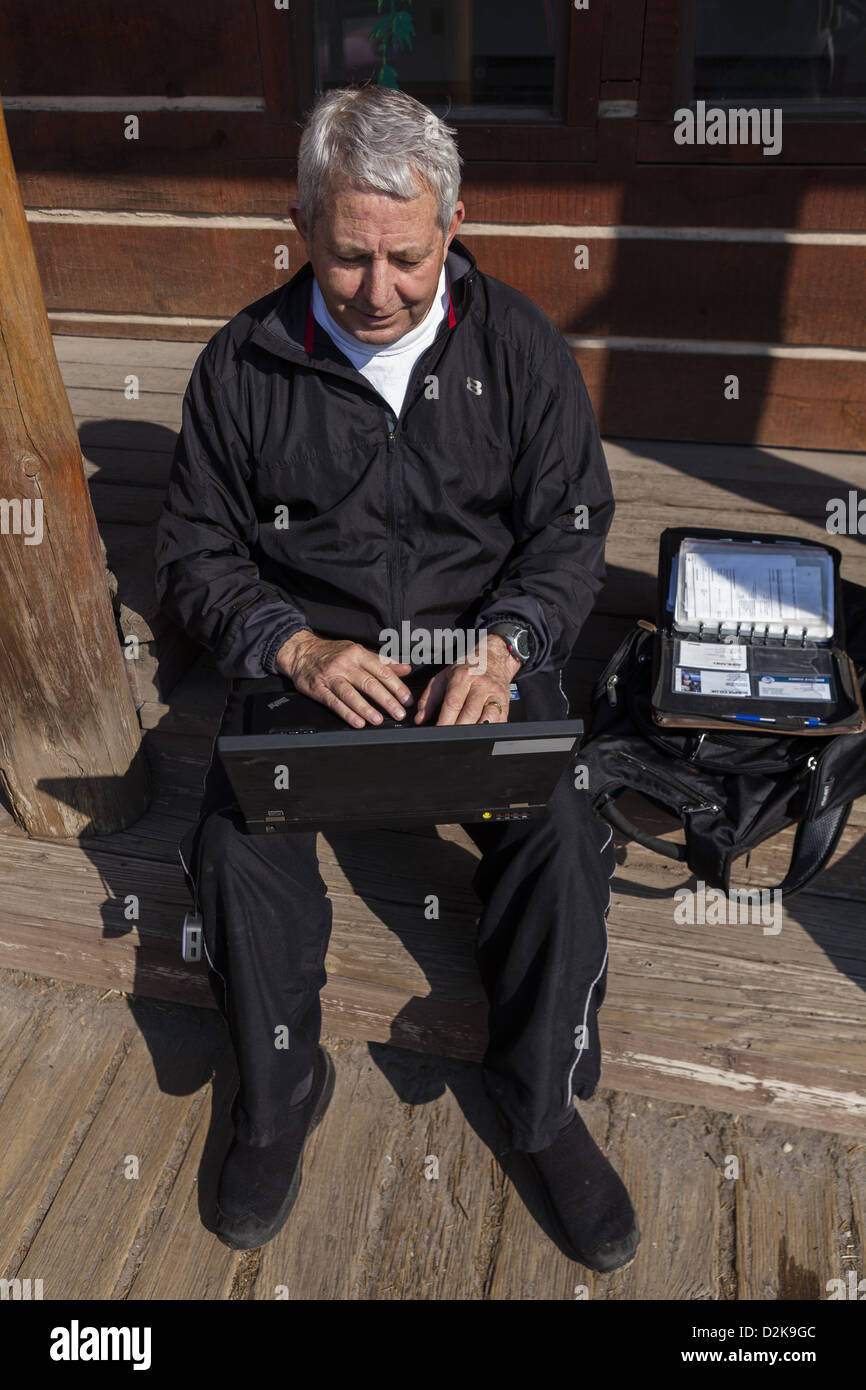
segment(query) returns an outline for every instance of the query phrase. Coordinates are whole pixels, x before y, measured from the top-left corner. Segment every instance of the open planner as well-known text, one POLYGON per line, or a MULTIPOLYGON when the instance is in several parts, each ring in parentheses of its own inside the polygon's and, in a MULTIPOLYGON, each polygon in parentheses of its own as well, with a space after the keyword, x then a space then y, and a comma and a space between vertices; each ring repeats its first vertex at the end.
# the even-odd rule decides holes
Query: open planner
POLYGON ((844 616, 841 603, 840 552, 833 547, 788 537, 705 529, 667 528, 660 540, 657 636, 654 648, 652 708, 656 723, 674 726, 726 727, 809 734, 859 732, 866 728, 866 718, 853 665, 844 650, 844 616))

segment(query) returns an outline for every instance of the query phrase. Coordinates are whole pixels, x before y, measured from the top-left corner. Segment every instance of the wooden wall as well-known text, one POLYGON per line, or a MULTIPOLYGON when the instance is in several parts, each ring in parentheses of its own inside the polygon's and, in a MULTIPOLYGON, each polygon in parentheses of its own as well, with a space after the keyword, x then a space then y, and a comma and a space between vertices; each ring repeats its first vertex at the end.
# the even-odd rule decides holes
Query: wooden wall
MULTIPOLYGON (((535 298, 566 335, 584 372, 603 431, 607 434, 866 450, 866 123, 785 120, 782 153, 769 158, 753 147, 677 145, 672 118, 682 81, 689 0, 590 0, 588 11, 571 10, 565 118, 557 124, 464 124, 459 127, 467 218, 463 236, 482 266, 535 298), (588 269, 575 270, 575 247, 588 247, 588 269), (740 399, 725 399, 725 381, 736 375, 740 399)), ((150 0, 146 6, 114 0, 77 0, 75 7, 8 0, 0 13, 0 90, 53 328, 61 332, 204 341, 229 315, 286 279, 305 259, 288 217, 300 127, 313 97, 311 0, 278 10, 271 0, 150 0), (124 137, 129 114, 139 117, 138 140, 124 137), (274 267, 279 246, 288 247, 289 269, 274 267)))

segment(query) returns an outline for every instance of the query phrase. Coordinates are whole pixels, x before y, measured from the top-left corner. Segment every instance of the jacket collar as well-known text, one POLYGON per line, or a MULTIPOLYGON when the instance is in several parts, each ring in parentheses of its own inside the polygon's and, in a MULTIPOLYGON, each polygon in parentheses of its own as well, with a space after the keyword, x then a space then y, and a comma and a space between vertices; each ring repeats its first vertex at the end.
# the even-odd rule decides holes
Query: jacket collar
MULTIPOLYGON (((247 340, 285 359, 309 365, 320 365, 348 369, 354 377, 358 373, 314 319, 312 352, 306 350, 310 307, 314 275, 312 265, 308 260, 274 296, 269 296, 262 307, 263 315, 255 318, 247 340)), ((471 252, 455 238, 451 243, 445 262, 446 276, 450 288, 454 322, 459 323, 468 310, 477 263, 471 252)), ((439 329, 440 335, 448 331, 447 315, 439 329)))

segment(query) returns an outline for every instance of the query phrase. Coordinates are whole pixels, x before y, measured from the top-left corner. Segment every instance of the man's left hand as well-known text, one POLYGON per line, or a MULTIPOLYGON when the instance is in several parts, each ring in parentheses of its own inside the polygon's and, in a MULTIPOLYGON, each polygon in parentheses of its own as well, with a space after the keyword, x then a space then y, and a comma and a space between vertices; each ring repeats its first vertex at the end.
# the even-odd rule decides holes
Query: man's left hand
POLYGON ((510 684, 523 664, 512 655, 503 639, 495 634, 487 636, 486 663, 472 665, 465 661, 454 663, 433 677, 422 693, 414 719, 415 724, 430 723, 434 714, 439 710, 437 725, 445 725, 507 722, 510 702, 510 684))

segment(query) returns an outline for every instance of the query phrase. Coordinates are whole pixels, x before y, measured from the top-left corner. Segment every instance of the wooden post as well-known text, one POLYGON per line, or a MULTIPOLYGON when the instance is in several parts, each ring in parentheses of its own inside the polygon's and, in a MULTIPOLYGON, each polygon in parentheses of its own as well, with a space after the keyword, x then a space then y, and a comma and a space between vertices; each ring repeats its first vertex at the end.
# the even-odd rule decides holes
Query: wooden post
POLYGON ((53 346, 40 282, 0 105, 0 780, 17 821, 34 837, 68 837, 82 833, 111 833, 135 822, 150 802, 146 761, 111 604, 96 523, 86 483, 79 443, 53 346))

